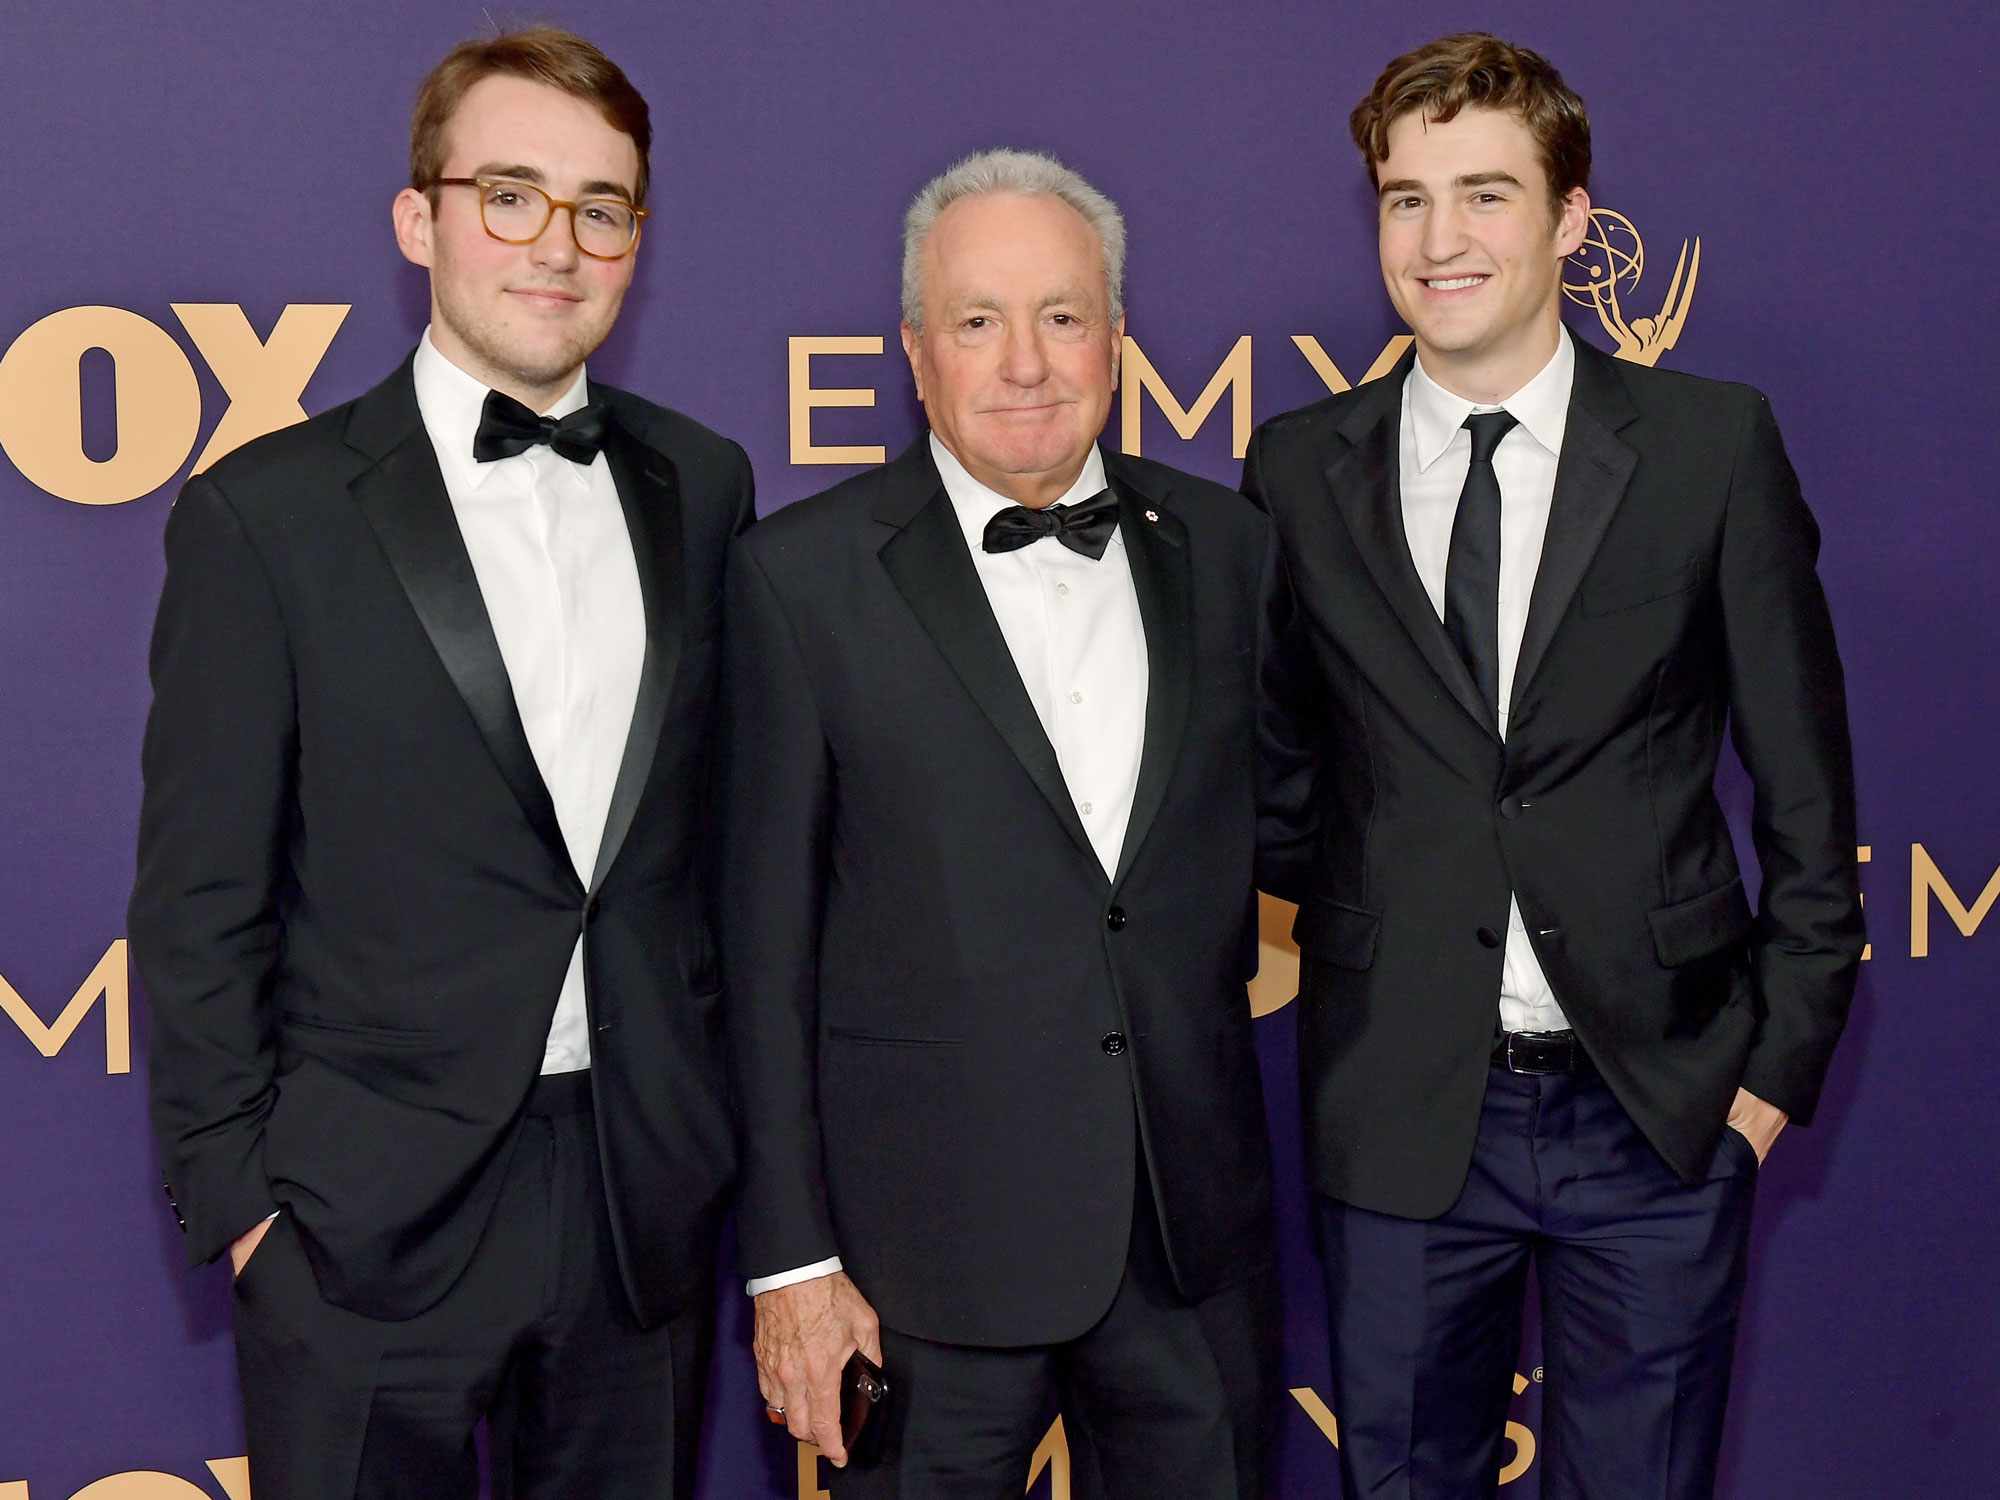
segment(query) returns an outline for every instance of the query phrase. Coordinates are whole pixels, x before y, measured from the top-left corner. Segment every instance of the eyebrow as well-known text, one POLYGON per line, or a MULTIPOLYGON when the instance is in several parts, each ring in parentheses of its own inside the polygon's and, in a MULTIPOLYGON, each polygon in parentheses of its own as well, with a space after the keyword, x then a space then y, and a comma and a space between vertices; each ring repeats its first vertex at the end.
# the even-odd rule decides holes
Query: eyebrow
MULTIPOLYGON (((1460 175, 1452 180, 1451 186, 1461 189, 1500 184, 1523 190, 1523 184, 1512 174, 1498 169, 1460 175)), ((1424 185, 1414 179, 1398 179, 1382 183, 1377 196, 1387 196, 1397 193, 1424 191, 1424 185)))
MULTIPOLYGON (((506 178, 542 187, 547 187, 547 177, 539 168, 523 163, 487 163, 475 170, 472 176, 506 178)), ((616 196, 628 202, 634 201, 634 193, 629 186, 615 181, 595 179, 580 184, 579 197, 616 196)))

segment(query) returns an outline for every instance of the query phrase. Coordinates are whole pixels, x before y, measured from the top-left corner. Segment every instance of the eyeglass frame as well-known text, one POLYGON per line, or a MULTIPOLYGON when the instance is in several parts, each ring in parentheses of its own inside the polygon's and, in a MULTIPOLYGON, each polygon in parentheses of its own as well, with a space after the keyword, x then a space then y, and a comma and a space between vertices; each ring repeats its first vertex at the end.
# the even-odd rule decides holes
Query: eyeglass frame
POLYGON ((495 233, 486 220, 484 199, 479 204, 479 214, 483 231, 497 242, 512 245, 532 244, 544 234, 558 209, 568 209, 572 242, 579 253, 596 260, 612 262, 628 257, 636 251, 649 210, 613 195, 601 194, 578 200, 559 200, 537 184, 514 178, 477 176, 473 177, 439 177, 432 180, 431 186, 472 186, 483 190, 502 185, 529 189, 542 197, 548 204, 547 216, 534 234, 524 239, 510 239, 495 233), (620 203, 635 216, 632 237, 627 247, 616 255, 604 255, 584 247, 577 234, 576 212, 581 205, 600 201, 620 203))

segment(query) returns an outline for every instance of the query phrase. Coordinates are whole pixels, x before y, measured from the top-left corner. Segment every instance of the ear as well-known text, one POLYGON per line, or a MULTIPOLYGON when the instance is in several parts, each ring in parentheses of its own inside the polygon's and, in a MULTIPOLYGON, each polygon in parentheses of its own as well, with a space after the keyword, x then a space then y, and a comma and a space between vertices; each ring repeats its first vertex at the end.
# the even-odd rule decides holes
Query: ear
POLYGON ((398 192, 392 203, 392 222, 398 248, 405 258, 414 264, 428 268, 433 265, 433 238, 434 224, 431 204, 427 196, 413 188, 407 187, 398 192))
POLYGON ((1126 323, 1125 315, 1122 313, 1113 323, 1111 329, 1111 389, 1117 391, 1126 323))
POLYGON ((1570 190, 1563 199, 1555 238, 1558 257, 1566 257, 1576 252, 1582 243, 1590 222, 1591 204, 1587 191, 1580 187, 1570 190))
POLYGON ((921 349, 922 334, 906 321, 900 324, 900 336, 903 349, 910 365, 916 397, 921 404, 924 400, 921 349))

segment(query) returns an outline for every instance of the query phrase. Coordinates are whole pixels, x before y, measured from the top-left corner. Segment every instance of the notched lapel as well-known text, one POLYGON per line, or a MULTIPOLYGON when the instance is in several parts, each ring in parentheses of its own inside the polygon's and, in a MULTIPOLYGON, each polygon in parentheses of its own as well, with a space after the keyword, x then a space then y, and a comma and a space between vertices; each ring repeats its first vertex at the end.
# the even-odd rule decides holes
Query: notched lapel
POLYGON ((1466 665, 1448 638, 1413 563, 1402 514, 1399 453, 1402 380, 1393 374, 1382 382, 1395 393, 1395 399, 1378 401, 1370 419, 1347 424, 1340 430, 1348 445, 1327 466, 1326 477, 1333 499, 1371 576, 1433 672, 1468 715, 1497 740, 1494 706, 1484 703, 1466 665))
POLYGON ((624 514, 640 583, 645 617, 646 643, 634 709, 591 881, 593 891, 601 886, 621 850, 650 777, 672 695, 685 635, 686 600, 681 496, 672 462, 627 432, 614 416, 607 430, 605 451, 624 514))
MULTIPOLYGON (((427 433, 421 423, 405 370, 410 420, 399 439, 350 485, 350 491, 374 531, 438 657, 467 706, 479 732, 533 829, 561 857, 558 864, 567 871, 571 866, 553 804, 526 737, 500 650, 427 433)), ((380 415, 362 408, 358 420, 380 415)))
POLYGON ((1526 695, 1637 468, 1638 453, 1615 434, 1636 416, 1607 356, 1578 342, 1573 392, 1552 497, 1551 509, 1514 678, 1512 702, 1516 711, 1526 700, 1526 695))
POLYGON ((1100 873, 1102 867, 1075 810, 1056 755, 1023 684, 973 564, 951 503, 939 482, 931 497, 884 544, 878 554, 891 580, 975 703, 996 729, 1049 804, 1070 837, 1100 873))
POLYGON ((1148 691, 1141 762, 1114 885, 1126 877, 1162 803, 1180 755, 1190 703, 1194 648, 1191 562, 1185 525, 1166 506, 1170 496, 1140 496, 1122 478, 1118 484, 1120 524, 1144 631, 1148 665, 1148 691))

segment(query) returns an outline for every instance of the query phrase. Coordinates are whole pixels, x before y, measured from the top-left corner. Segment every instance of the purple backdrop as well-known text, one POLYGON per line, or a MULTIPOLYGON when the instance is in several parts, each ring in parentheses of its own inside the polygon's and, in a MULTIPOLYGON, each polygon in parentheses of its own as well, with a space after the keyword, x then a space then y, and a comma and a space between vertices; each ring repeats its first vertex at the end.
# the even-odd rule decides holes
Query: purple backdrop
MULTIPOLYGON (((1995 921, 1978 900, 2000 894, 2000 808, 1994 795, 1990 559, 2000 538, 1989 475, 2000 462, 1990 298, 1971 291, 1997 220, 1986 161, 1994 71, 1966 58, 1984 9, 1829 3, 1559 6, 1093 3, 855 0, 820 11, 756 0, 698 8, 607 0, 545 7, 617 56, 655 105, 655 210, 629 310, 594 371, 687 410, 748 446, 768 511, 853 471, 793 461, 792 338, 881 337, 890 355, 815 357, 814 386, 873 388, 875 405, 811 411, 813 443, 902 445, 919 427, 894 339, 897 217, 914 186, 961 151, 1000 142, 1057 150, 1122 202, 1131 225, 1130 333, 1184 407, 1246 334, 1256 418, 1314 399, 1326 387, 1292 337, 1306 334, 1353 381, 1396 331, 1375 271, 1369 200, 1343 126, 1347 109, 1390 54, 1445 30, 1484 23, 1549 52, 1594 107, 1599 167, 1594 196, 1645 237, 1645 274, 1621 287, 1626 320, 1661 312, 1678 247, 1699 238, 1701 270, 1667 366, 1754 382, 1770 393, 1827 538, 1822 565, 1850 670, 1874 951, 1819 1125, 1784 1138, 1766 1172, 1723 1488, 1730 1496, 1966 1496, 1998 1493, 1988 1436, 2000 1407, 1991 1217, 1995 921)), ((249 428, 312 368, 301 400, 313 412, 362 391, 406 351, 424 322, 423 278, 394 254, 386 206, 402 179, 408 101, 423 70, 483 18, 478 5, 164 6, 14 5, 0 25, 0 88, 13 144, 0 285, 0 880, 0 1083, 6 1271, 0 1297, 0 1500, 241 1498, 240 1452, 224 1272, 183 1273, 144 1122, 145 1005, 130 996, 131 1070, 117 1071, 126 1030, 122 910, 131 875, 146 635, 161 574, 159 537, 170 498, 236 397, 249 428), (75 504, 112 455, 106 478, 157 458, 158 481, 127 504, 75 504), (311 313, 271 334, 289 305, 349 306, 317 366, 311 313), (113 345, 78 359, 80 328, 113 345)), ((1333 1453, 1314 1413, 1326 1388, 1321 1312, 1298 1189, 1290 1011, 1259 1020, 1281 1176, 1291 1319, 1282 1496, 1337 1494, 1333 1453)), ((796 1456, 757 1416, 741 1298, 725 1289, 704 1496, 813 1496, 796 1456)), ((1233 481, 1232 393, 1184 440, 1149 396, 1140 429, 1146 454, 1233 481)), ((1515 1496, 1536 1492, 1533 1347, 1523 1354, 1515 1496)), ((1571 326, 1608 345, 1596 315, 1576 306, 1571 326)))

